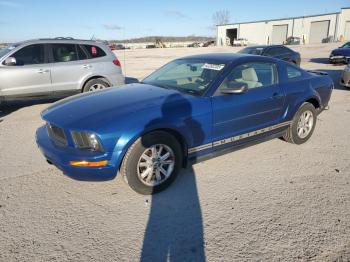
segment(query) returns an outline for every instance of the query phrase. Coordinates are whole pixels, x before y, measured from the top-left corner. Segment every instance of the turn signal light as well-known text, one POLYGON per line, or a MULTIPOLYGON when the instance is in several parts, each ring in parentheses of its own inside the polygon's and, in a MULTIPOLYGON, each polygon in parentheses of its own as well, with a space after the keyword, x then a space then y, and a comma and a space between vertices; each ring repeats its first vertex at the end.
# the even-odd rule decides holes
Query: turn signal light
POLYGON ((103 160, 103 161, 94 162, 82 161, 70 161, 70 165, 74 166, 85 167, 100 167, 105 166, 109 163, 108 162, 107 160, 103 160))

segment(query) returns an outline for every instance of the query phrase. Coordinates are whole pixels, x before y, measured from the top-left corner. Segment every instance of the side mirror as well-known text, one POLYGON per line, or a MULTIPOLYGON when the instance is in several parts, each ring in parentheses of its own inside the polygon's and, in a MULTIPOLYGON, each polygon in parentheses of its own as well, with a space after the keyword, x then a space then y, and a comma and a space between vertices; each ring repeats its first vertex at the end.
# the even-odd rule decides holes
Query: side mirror
POLYGON ((234 82, 229 82, 226 88, 224 88, 220 89, 220 92, 224 94, 240 94, 244 93, 248 91, 248 85, 246 83, 242 83, 233 81, 234 82))
POLYGON ((5 59, 4 64, 8 66, 15 66, 17 63, 16 58, 12 57, 9 57, 5 59))

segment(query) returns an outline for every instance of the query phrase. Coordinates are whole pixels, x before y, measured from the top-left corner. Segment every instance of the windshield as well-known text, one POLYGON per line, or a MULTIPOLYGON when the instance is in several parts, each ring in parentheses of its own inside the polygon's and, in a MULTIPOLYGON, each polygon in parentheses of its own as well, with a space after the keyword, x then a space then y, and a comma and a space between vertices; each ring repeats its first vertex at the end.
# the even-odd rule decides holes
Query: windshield
POLYGON ((341 47, 344 48, 350 48, 350 42, 346 43, 341 47))
POLYGON ((213 63, 205 61, 192 60, 186 59, 181 59, 170 62, 163 67, 157 70, 152 74, 146 78, 142 81, 143 83, 150 84, 158 86, 165 88, 177 89, 177 90, 195 95, 201 95, 208 89, 210 85, 216 78, 220 72, 225 66, 225 64, 217 63, 213 63))
POLYGON ((12 45, 14 46, 8 46, 4 48, 0 49, 0 58, 4 56, 14 49, 16 46, 12 45))
POLYGON ((246 48, 245 48, 239 51, 238 53, 243 54, 261 55, 263 50, 263 48, 257 47, 248 47, 246 48))

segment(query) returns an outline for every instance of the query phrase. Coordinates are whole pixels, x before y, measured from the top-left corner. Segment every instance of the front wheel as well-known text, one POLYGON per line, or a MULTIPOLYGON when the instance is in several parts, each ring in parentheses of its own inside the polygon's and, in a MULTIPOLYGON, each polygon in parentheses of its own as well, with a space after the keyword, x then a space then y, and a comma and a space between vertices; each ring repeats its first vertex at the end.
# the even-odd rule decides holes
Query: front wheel
POLYGON ((299 109, 295 115, 289 128, 287 129, 283 138, 288 142, 296 144, 302 144, 306 142, 312 135, 316 125, 317 116, 315 107, 309 103, 304 103, 299 109))
POLYGON ((121 165, 120 172, 123 177, 125 182, 135 191, 141 194, 148 195, 159 192, 167 188, 175 179, 181 168, 182 158, 182 151, 179 142, 171 135, 165 132, 157 131, 145 135, 134 142, 127 152, 121 165))

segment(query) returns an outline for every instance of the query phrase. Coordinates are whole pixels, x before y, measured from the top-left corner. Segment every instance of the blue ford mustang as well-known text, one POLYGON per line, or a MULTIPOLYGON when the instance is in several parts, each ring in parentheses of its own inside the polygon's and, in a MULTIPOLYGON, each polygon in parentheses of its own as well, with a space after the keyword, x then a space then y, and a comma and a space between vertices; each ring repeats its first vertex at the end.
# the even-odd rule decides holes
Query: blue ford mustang
POLYGON ((120 88, 112 88, 89 94, 82 94, 59 101, 42 112, 42 117, 47 123, 36 131, 37 143, 48 162, 54 164, 67 175, 75 179, 91 181, 113 179, 119 171, 132 189, 142 194, 151 194, 165 189, 176 177, 180 169, 191 159, 198 160, 269 138, 282 137, 288 142, 299 144, 306 142, 312 134, 316 124, 317 115, 327 107, 333 87, 333 81, 325 74, 305 71, 291 64, 273 58, 247 55, 225 54, 209 54, 186 57, 172 61, 153 73, 141 82, 120 88))

